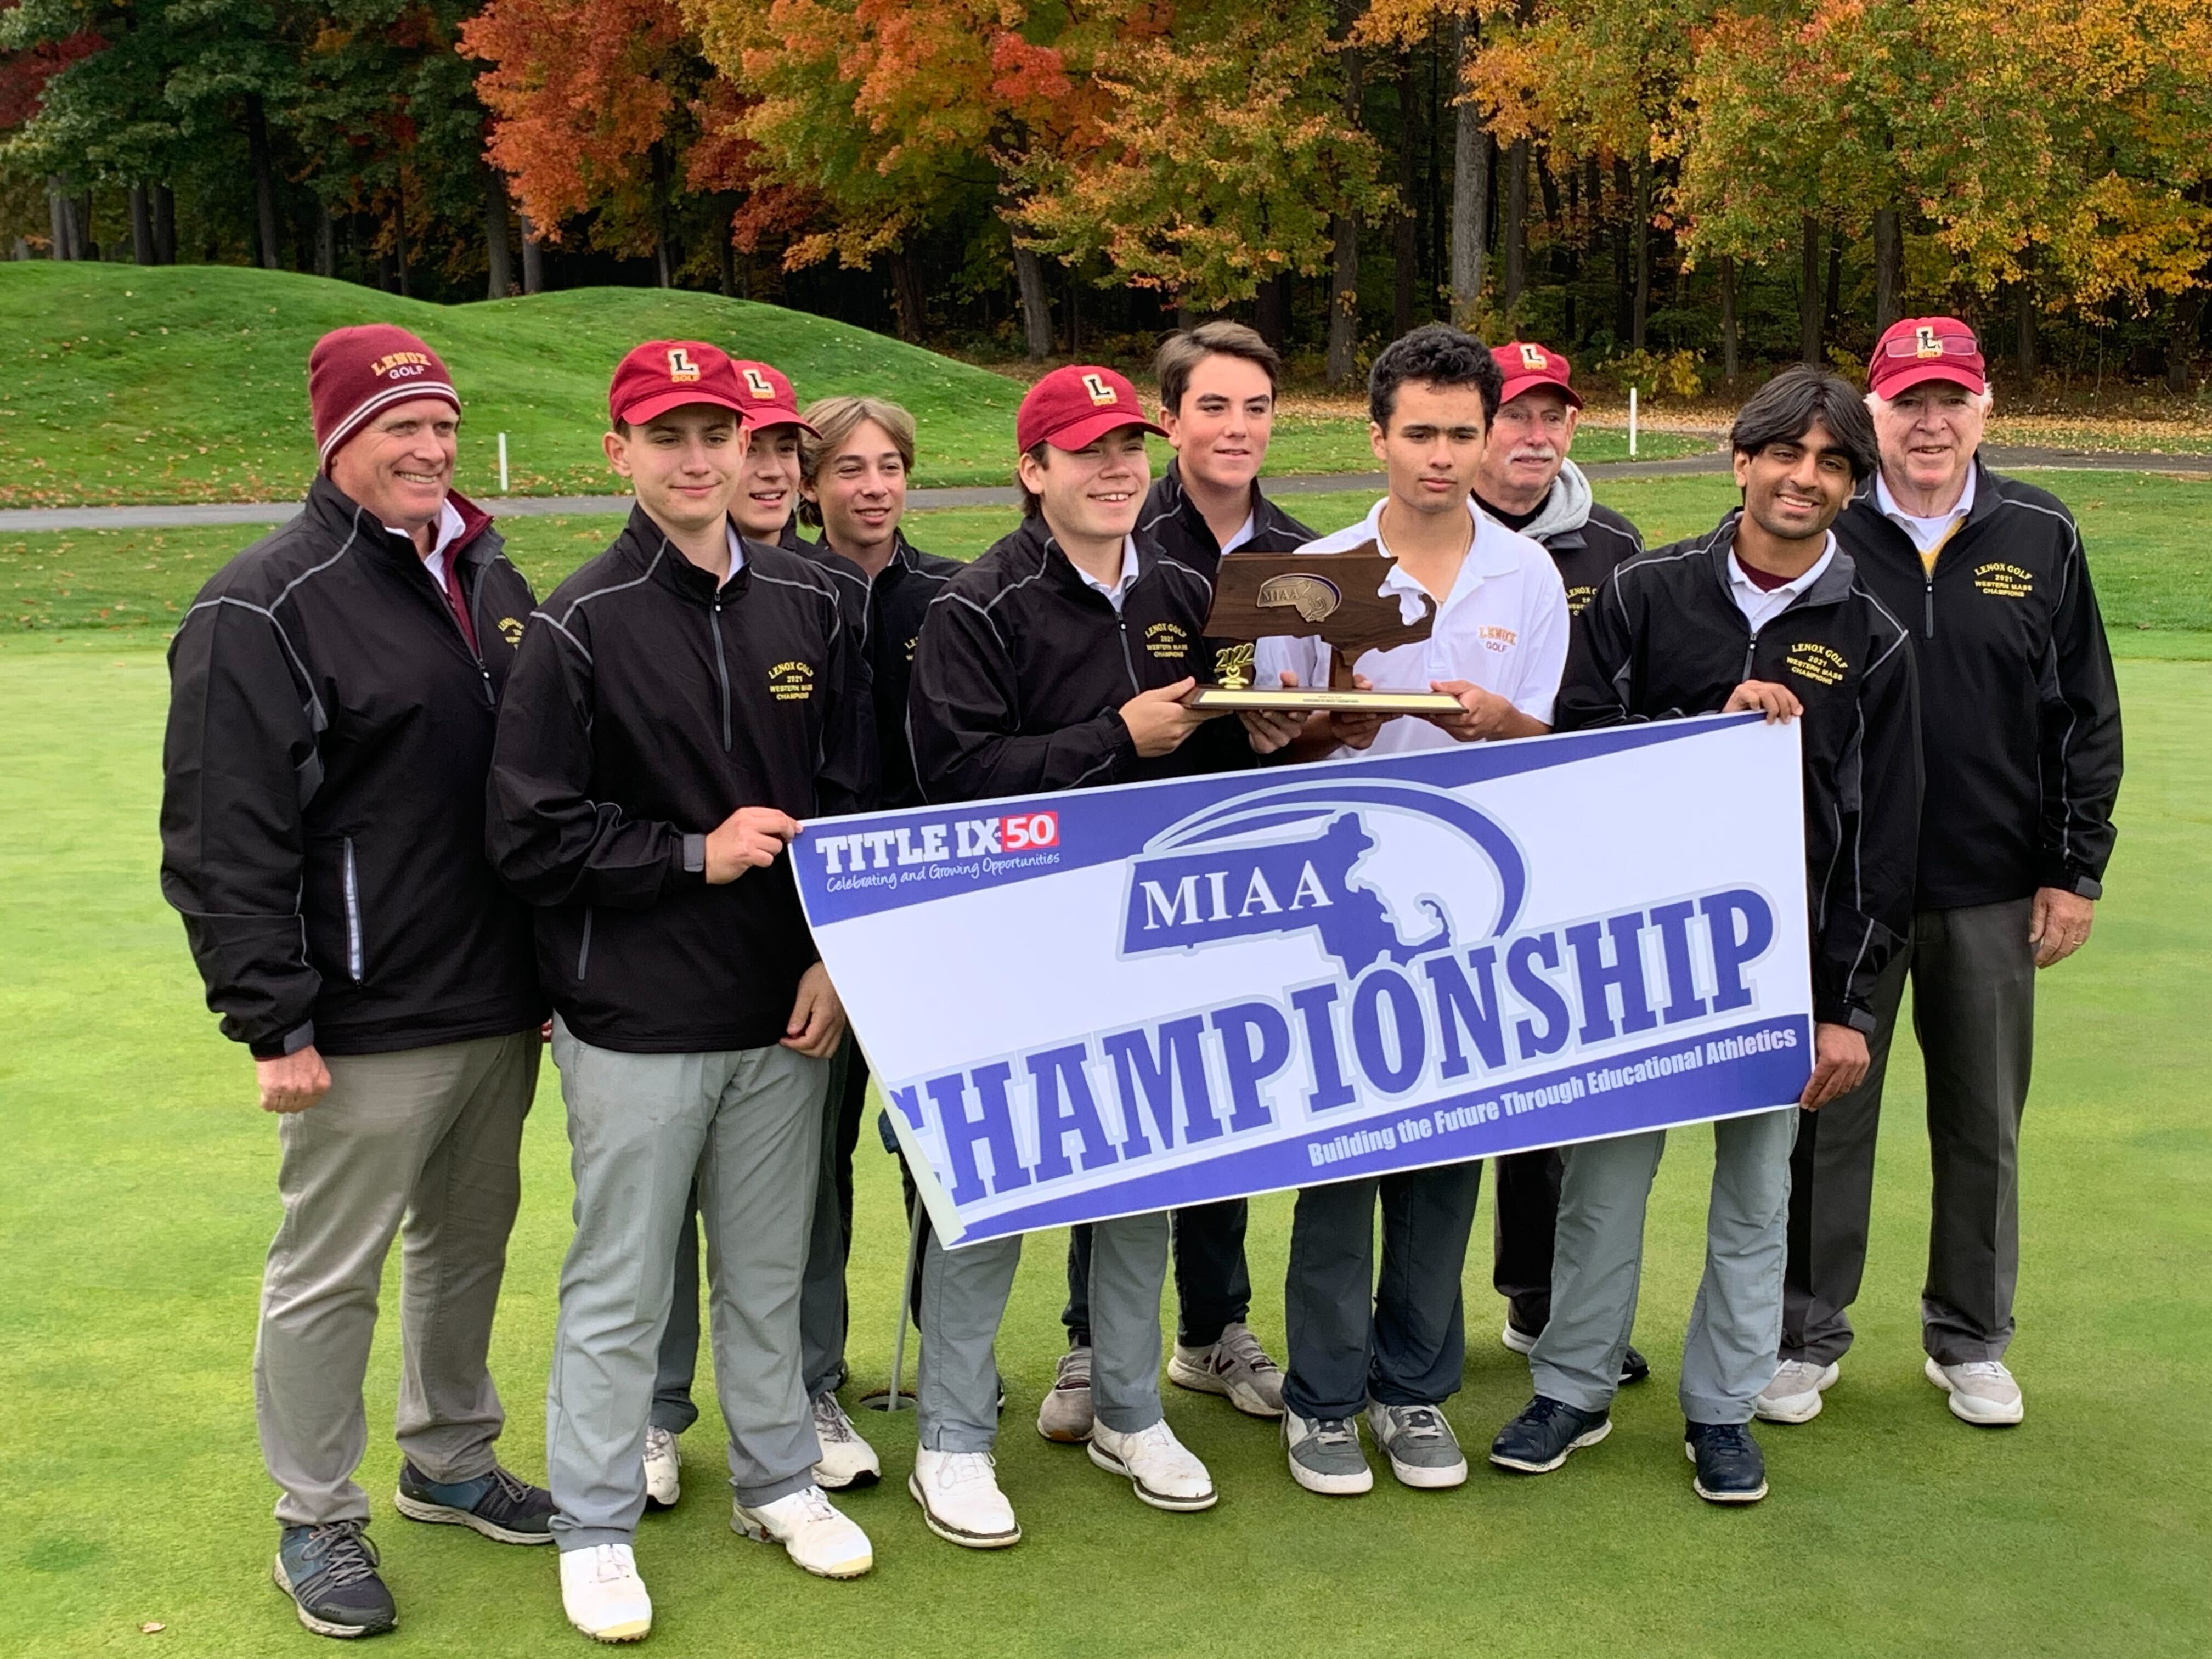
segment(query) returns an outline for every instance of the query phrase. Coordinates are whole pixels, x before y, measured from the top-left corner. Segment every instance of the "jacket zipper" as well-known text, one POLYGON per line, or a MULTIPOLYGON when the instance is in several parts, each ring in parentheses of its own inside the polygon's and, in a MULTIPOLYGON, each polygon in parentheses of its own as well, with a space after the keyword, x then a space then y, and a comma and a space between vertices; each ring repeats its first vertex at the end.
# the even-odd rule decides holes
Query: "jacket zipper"
POLYGON ((585 912, 583 926, 575 971, 576 979, 580 983, 585 978, 592 933, 594 908, 587 906, 585 912))
POLYGON ((358 985, 363 978, 363 936, 355 844, 352 837, 345 837, 343 845, 343 885, 346 921, 347 966, 349 977, 358 985))
POLYGON ((721 700, 720 714, 722 745, 726 754, 731 750, 732 738, 730 686, 719 622, 722 604, 719 592, 713 602, 710 630, 713 635, 721 700))
POLYGON ((1133 692, 1141 692, 1144 689, 1139 681, 1130 649, 1125 617, 1117 611, 1117 626, 1125 666, 1133 692))
POLYGON ((1935 616, 1933 606, 1933 575, 1932 569, 1926 573, 1924 580, 1924 637, 1933 639, 1935 616))

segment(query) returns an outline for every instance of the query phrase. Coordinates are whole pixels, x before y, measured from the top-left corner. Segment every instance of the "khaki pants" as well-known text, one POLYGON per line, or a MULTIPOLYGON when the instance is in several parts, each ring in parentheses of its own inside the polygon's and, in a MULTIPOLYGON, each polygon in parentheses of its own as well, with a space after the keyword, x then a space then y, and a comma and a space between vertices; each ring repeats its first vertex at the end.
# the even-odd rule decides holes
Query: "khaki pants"
POLYGON ((368 1517, 368 1498, 354 1480, 368 1437, 362 1394, 386 1257, 396 1234, 402 1242, 402 1368, 396 1436, 405 1458, 434 1482, 458 1482, 488 1474, 505 1418, 486 1361, 508 1236, 519 1202, 518 1146, 536 1083, 541 1045, 536 1030, 387 1054, 325 1057, 333 1086, 313 1108, 280 1117, 282 1223, 268 1255, 253 1368, 258 1426, 268 1471, 283 1491, 275 1515, 286 1526, 368 1517))

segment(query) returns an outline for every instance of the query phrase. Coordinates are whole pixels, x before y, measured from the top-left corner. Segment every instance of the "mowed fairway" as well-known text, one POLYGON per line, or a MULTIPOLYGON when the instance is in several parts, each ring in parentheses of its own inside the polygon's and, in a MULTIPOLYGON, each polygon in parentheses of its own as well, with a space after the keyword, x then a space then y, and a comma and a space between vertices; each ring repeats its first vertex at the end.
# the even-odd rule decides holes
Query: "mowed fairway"
MULTIPOLYGON (((1659 1178, 1638 1337, 1657 1374, 1622 1400, 1613 1438, 1549 1478, 1514 1480, 1480 1466, 1480 1448, 1527 1395, 1526 1368, 1496 1342, 1503 1306, 1488 1288, 1488 1195, 1469 1264, 1467 1384, 1448 1412, 1479 1462, 1465 1489, 1324 1501, 1291 1486, 1269 1426, 1170 1389, 1170 1418, 1224 1489, 1212 1513, 1166 1516, 1031 1426, 1060 1340, 1061 1235, 1033 1241, 1000 1350, 1009 1395, 1000 1470, 1029 1534, 1015 1551, 971 1555, 930 1537, 903 1488, 914 1419, 864 1417, 894 1479, 848 1504, 877 1542, 878 1571, 857 1583, 820 1583, 729 1531, 713 1403, 690 1436, 684 1505, 644 1524, 639 1553, 659 1607, 652 1655, 1142 1656, 1198 1649, 1251 1655, 1855 1656, 2197 1656, 2212 1624, 2212 1128, 2206 1124, 2205 1010, 2212 1005, 2212 661, 2124 661, 2130 764, 2118 854, 2089 950, 2043 981, 2041 1058, 2026 1138, 2019 1367, 2030 1408, 2017 1431, 1966 1429, 1921 1377, 1915 1311, 1928 1171, 1913 1066, 1895 1071, 1859 1345, 1817 1422, 1765 1431, 1775 1495, 1751 1511, 1717 1511, 1691 1495, 1673 1388, 1700 1245, 1706 1137, 1682 1132, 1659 1178)), ((0 1251, 0 1653, 299 1656, 319 1651, 266 1580, 276 1532, 253 1434, 249 1370, 259 1261, 276 1222, 275 1126, 254 1108, 246 1057, 218 1036, 155 877, 158 754, 166 675, 149 633, 14 637, 0 644, 1 1121, 9 1165, 0 1251)), ((397 1259, 370 1382, 367 1485, 403 1625, 376 1652, 507 1656, 585 1652, 560 1615, 552 1553, 508 1548, 392 1515, 397 1259)), ((525 1140, 526 1188, 494 1357, 512 1416, 502 1454, 519 1472, 542 1476, 543 1391, 570 1189, 551 1068, 525 1140)), ((852 1394, 885 1380, 903 1235, 893 1167, 868 1135, 860 1152, 852 1394)), ((1255 1324, 1278 1352, 1288 1200, 1255 1203, 1255 1324)), ((2201 636, 2141 635, 2141 648, 2200 656, 2201 636)), ((917 995, 957 996, 916 963, 917 995)))

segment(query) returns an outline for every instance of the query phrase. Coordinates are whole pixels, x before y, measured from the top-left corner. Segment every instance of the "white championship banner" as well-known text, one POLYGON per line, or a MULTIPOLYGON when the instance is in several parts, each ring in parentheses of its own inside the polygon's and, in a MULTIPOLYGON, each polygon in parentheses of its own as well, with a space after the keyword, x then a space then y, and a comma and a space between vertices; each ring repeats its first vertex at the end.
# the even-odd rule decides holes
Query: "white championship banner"
POLYGON ((1350 761, 811 822, 791 847, 805 909, 938 1231, 945 1244, 1773 1109, 1796 1101, 1811 1069, 1812 1026, 1798 733, 1749 714, 1701 718, 1350 761))

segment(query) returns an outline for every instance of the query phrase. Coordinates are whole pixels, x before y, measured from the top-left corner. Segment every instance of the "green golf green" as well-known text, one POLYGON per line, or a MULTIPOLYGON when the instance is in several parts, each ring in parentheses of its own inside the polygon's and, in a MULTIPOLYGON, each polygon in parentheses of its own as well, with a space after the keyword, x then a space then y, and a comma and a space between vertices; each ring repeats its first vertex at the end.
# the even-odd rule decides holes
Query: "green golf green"
MULTIPOLYGON (((1913 1065, 1895 1069, 1857 1346, 1816 1422, 1765 1430, 1774 1495, 1748 1512, 1717 1511, 1691 1495, 1673 1386, 1700 1251, 1707 1137, 1682 1131, 1659 1177, 1638 1337, 1656 1375, 1621 1399, 1613 1437, 1548 1478, 1510 1479, 1483 1466, 1480 1449, 1528 1395, 1526 1365, 1498 1344, 1503 1305, 1488 1287, 1487 1199, 1466 1275, 1469 1359, 1449 1414, 1476 1461, 1464 1489, 1322 1500, 1291 1485, 1271 1425, 1170 1389, 1170 1418, 1224 1491, 1212 1513, 1167 1516, 1030 1425, 1061 1342, 1062 1236, 1040 1235, 1028 1254, 1000 1349, 1008 1393, 1000 1473, 1028 1534, 1017 1550, 978 1556, 933 1539, 903 1488, 914 1419, 859 1413, 891 1478, 847 1503, 877 1544, 876 1573, 849 1585, 818 1582, 730 1532, 714 1412, 704 1377, 682 1506, 645 1522, 638 1552, 659 1609, 648 1652, 677 1655, 1145 1656, 1200 1650, 1284 1655, 1848 1656, 2197 1656, 2212 1624, 2212 1422, 2200 1407, 2212 1385, 2212 1136, 2203 1113, 2203 1016, 2212 997, 2212 776, 2203 763, 2212 662, 2132 658, 2121 663, 2130 756, 2118 854, 2092 943, 2042 982, 2041 1060, 2025 1139, 2018 1369, 2029 1404, 2021 1428, 1979 1431, 1957 1423, 1921 1376, 1916 1311, 1929 1178, 1913 1065)), ((1 1654, 301 1655, 318 1651, 267 1578, 276 1534, 254 1438, 249 1370, 259 1263, 276 1222, 275 1125, 255 1109, 246 1059, 218 1035, 155 877, 163 666, 153 635, 76 631, 0 638, 0 1126, 14 1170, 0 1225, 1 1654)), ((378 1651, 522 1656, 585 1650, 561 1616, 553 1557, 393 1516, 397 1259, 369 1379, 367 1485, 402 1627, 378 1651)), ((569 1199, 561 1106, 550 1066, 525 1144, 525 1192, 493 1357, 511 1416, 502 1455, 519 1473, 542 1477, 543 1393, 569 1199)), ((894 1167, 863 1137, 851 1340, 854 1396, 887 1380, 904 1237, 894 1167)), ((1254 1204, 1255 1325, 1279 1352, 1288 1199, 1254 1204)), ((2202 636, 2130 633, 2124 646, 2201 657, 2202 636)))

